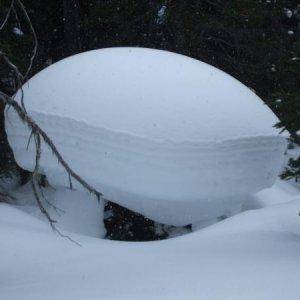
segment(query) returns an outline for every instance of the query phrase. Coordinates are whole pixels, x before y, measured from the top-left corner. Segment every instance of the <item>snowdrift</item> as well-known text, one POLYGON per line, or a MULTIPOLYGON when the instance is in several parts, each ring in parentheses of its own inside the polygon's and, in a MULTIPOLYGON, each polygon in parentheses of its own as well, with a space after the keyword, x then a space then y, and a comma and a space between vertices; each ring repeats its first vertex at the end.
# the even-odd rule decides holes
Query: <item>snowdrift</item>
MULTIPOLYGON (((286 141, 273 126, 278 120, 266 105, 251 91, 235 79, 214 67, 184 56, 164 51, 136 48, 113 48, 88 52, 65 59, 47 68, 34 77, 23 87, 27 111, 50 136, 66 160, 86 180, 104 193, 105 197, 156 221, 174 225, 185 225, 201 220, 211 219, 224 214, 229 215, 237 211, 249 195, 272 185, 282 167, 286 141)), ((24 168, 32 170, 34 166, 34 142, 30 143, 28 151, 26 147, 30 133, 10 108, 6 113, 6 130, 17 161, 24 168)), ((41 167, 52 183, 68 185, 68 179, 64 170, 59 165, 49 149, 43 144, 41 167)))
POLYGON ((275 187, 259 193, 256 197, 268 207, 245 212, 202 230, 191 234, 163 241, 142 243, 128 243, 111 241, 74 234, 69 235, 83 246, 81 247, 55 235, 51 230, 50 226, 9 205, 0 203, 0 235, 2 239, 0 261, 0 290, 1 300, 53 300, 87 300, 102 299, 129 300, 144 299, 197 300, 201 299, 210 300, 222 299, 235 300, 288 300, 299 299, 300 257, 300 225, 298 213, 300 205, 300 190, 292 187, 281 181, 275 187))

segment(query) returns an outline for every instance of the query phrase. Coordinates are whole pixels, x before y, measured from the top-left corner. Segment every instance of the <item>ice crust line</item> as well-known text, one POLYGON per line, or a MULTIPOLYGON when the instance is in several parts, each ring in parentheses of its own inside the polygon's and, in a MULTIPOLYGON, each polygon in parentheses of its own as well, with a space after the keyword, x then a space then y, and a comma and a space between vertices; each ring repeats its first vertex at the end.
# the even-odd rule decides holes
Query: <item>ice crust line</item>
POLYGON ((120 141, 126 141, 133 140, 137 142, 146 144, 154 143, 158 145, 163 145, 173 147, 180 146, 199 147, 197 146, 209 147, 211 144, 214 147, 228 144, 233 143, 237 141, 245 141, 253 139, 263 140, 266 138, 270 138, 279 137, 285 139, 289 137, 289 134, 286 130, 281 133, 276 134, 260 135, 246 135, 234 137, 228 139, 225 137, 221 139, 211 139, 185 140, 179 141, 168 139, 149 138, 145 136, 126 131, 116 130, 103 126, 94 125, 83 119, 76 119, 71 117, 67 117, 59 114, 47 113, 37 110, 30 110, 29 113, 33 119, 42 117, 42 119, 51 117, 55 123, 54 118, 56 118, 60 123, 63 119, 73 124, 74 126, 76 122, 79 125, 96 131, 97 130, 101 133, 117 137, 120 141))

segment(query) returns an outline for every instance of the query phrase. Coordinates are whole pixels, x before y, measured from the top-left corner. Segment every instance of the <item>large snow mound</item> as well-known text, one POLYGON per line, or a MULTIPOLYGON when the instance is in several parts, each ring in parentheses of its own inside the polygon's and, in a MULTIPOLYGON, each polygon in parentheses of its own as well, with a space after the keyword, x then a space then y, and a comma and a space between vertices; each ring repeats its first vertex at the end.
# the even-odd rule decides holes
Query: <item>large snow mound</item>
MULTIPOLYGON (((238 211, 242 203, 250 194, 272 185, 281 169, 286 144, 285 140, 273 126, 278 120, 266 105, 251 91, 235 79, 214 67, 184 56, 164 51, 136 48, 113 48, 82 53, 61 61, 45 69, 30 80, 23 88, 27 111, 49 135, 70 165, 89 182, 103 192, 105 197, 160 222, 176 225, 183 225, 238 211)), ((19 164, 26 169, 34 169, 34 143, 26 150, 30 133, 12 110, 6 111, 6 128, 9 140, 19 164)), ((59 185, 68 183, 65 171, 58 165, 49 148, 43 147, 42 168, 52 182, 59 185)))
POLYGON ((77 235, 70 236, 82 245, 80 248, 67 240, 55 236, 48 225, 6 204, 0 204, 0 235, 2 239, 0 261, 0 290, 1 300, 22 300, 48 299, 67 300, 118 299, 122 300, 151 299, 163 299, 214 300, 218 299, 239 300, 266 300, 298 299, 300 271, 300 225, 298 213, 300 205, 300 190, 292 187, 286 189, 287 184, 281 184, 260 193, 261 201, 266 196, 265 203, 280 191, 280 203, 261 209, 245 212, 195 233, 164 241, 141 243, 128 243, 103 240, 77 235), (297 198, 290 194, 299 194, 297 198))

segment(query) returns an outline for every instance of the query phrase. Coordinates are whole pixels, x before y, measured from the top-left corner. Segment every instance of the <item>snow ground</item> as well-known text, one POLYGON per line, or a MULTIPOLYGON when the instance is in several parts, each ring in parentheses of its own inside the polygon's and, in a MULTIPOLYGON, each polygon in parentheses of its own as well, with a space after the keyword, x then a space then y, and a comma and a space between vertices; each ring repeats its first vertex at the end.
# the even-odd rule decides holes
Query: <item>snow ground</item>
POLYGON ((253 299, 258 300, 263 299, 282 300, 297 299, 299 293, 300 263, 300 218, 298 214, 300 207, 300 189, 282 181, 277 181, 273 187, 258 193, 253 201, 253 210, 249 210, 211 226, 187 235, 163 241, 142 243, 127 243, 104 240, 77 234, 69 234, 77 241, 81 243, 81 247, 52 233, 48 225, 8 204, 0 204, 0 234, 2 242, 0 260, 0 300, 37 299, 86 299, 189 299, 201 299, 210 300, 225 299, 236 300, 253 299))

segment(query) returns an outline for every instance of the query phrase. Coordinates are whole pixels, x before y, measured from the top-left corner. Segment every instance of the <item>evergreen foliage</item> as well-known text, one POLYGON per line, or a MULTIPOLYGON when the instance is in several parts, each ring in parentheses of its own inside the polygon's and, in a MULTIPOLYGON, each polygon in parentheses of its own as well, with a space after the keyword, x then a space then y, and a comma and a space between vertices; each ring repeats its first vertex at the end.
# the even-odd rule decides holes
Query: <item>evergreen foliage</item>
POLYGON ((296 182, 298 182, 300 178, 300 157, 299 157, 296 159, 291 158, 289 161, 289 164, 285 171, 282 175, 282 179, 283 178, 287 179, 294 178, 296 182))

